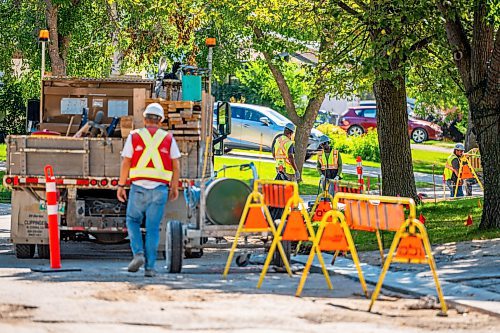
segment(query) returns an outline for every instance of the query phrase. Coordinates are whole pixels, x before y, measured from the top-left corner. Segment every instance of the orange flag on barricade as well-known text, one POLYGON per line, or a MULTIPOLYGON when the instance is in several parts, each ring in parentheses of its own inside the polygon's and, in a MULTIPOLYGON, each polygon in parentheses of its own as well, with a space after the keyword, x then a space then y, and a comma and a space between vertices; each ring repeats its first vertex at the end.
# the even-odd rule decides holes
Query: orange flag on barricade
POLYGON ((426 219, 421 212, 419 216, 419 221, 423 224, 425 224, 426 220, 426 219))
POLYGON ((464 224, 465 226, 469 226, 473 225, 473 220, 471 215, 469 214, 467 219, 465 223, 464 224))

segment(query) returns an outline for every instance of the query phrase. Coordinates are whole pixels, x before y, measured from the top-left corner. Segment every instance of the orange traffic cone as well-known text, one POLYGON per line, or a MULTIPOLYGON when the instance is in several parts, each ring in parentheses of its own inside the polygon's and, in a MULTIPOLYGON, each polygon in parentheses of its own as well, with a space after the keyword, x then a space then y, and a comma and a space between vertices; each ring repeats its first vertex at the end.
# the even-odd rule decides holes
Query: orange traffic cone
POLYGON ((473 220, 471 215, 469 214, 467 219, 465 223, 464 224, 465 226, 469 226, 473 225, 473 220))

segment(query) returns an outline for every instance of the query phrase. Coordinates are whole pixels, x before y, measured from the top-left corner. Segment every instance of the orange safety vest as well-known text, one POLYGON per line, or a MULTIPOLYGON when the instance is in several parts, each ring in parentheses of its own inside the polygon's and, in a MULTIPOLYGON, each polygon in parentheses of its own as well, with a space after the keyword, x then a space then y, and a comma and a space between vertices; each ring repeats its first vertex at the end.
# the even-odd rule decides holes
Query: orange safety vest
POLYGON ((326 153, 323 153, 323 151, 318 152, 318 162, 319 160, 321 166, 321 170, 327 170, 338 169, 338 150, 332 150, 328 156, 328 158, 326 157, 326 153))
POLYGON ((133 154, 131 160, 131 167, 129 173, 130 181, 141 180, 150 180, 164 183, 168 183, 172 178, 173 172, 172 161, 170 155, 170 150, 172 142, 172 135, 164 130, 156 128, 142 128, 132 132, 132 140, 133 154))

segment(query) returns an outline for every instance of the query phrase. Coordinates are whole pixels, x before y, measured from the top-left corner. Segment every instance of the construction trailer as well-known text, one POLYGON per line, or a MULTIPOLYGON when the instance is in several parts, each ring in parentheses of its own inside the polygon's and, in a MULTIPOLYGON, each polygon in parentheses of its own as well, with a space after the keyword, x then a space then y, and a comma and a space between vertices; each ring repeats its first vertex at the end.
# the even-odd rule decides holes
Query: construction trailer
POLYGON ((33 258, 37 246, 39 258, 49 258, 47 215, 45 208, 45 186, 44 167, 49 164, 53 167, 59 195, 59 225, 61 241, 91 241, 107 244, 116 244, 126 240, 126 204, 119 202, 116 197, 123 145, 130 131, 143 126, 142 112, 149 103, 158 102, 164 107, 166 119, 162 126, 173 133, 181 152, 180 194, 178 200, 168 203, 161 225, 161 238, 159 250, 166 256, 168 272, 181 272, 183 257, 202 257, 204 247, 221 247, 221 237, 234 236, 250 187, 239 179, 215 179, 213 171, 213 156, 224 152, 223 140, 230 130, 230 106, 223 103, 218 106, 214 120, 213 101, 207 92, 208 80, 206 75, 198 75, 192 71, 181 80, 148 80, 131 77, 99 79, 47 77, 42 81, 42 93, 39 112, 28 111, 28 123, 33 131, 30 135, 13 135, 7 137, 7 169, 3 181, 12 191, 11 240, 18 258, 33 258))

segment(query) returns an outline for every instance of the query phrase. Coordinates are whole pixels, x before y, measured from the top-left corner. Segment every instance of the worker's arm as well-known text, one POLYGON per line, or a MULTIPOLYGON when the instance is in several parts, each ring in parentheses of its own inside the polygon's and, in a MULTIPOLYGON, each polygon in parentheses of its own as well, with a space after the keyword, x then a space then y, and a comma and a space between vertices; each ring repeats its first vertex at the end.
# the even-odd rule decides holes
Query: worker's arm
MULTIPOLYGON (((121 164, 119 183, 117 184, 121 185, 125 185, 127 181, 131 164, 131 158, 125 157, 123 157, 121 164)), ((119 201, 124 202, 127 200, 127 196, 126 191, 124 187, 119 186, 118 189, 117 193, 117 197, 119 201)))
POLYGON ((278 137, 279 136, 276 136, 273 141, 271 146, 271 150, 273 158, 274 160, 275 158, 275 151, 274 146, 275 148, 276 141, 278 137))
POLYGON ((322 173, 321 166, 320 158, 321 158, 319 154, 318 156, 316 166, 317 171, 321 174, 322 173))
POLYGON ((171 201, 175 201, 178 197, 179 193, 178 191, 178 187, 180 172, 180 164, 179 159, 172 159, 172 170, 173 172, 172 179, 170 183, 170 187, 169 198, 171 201))

